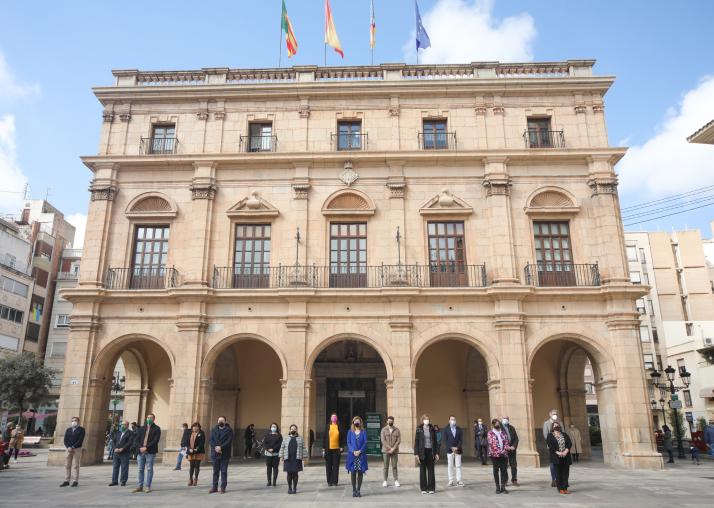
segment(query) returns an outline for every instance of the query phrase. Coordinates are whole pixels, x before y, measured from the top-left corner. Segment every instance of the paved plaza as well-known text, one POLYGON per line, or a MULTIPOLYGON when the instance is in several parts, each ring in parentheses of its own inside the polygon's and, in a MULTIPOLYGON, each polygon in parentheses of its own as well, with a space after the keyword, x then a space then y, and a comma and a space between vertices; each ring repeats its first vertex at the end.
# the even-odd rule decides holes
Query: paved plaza
POLYGON ((278 488, 265 487, 265 472, 262 460, 237 461, 230 465, 228 490, 226 494, 208 494, 211 470, 209 465, 202 472, 198 487, 186 487, 188 471, 175 472, 169 465, 156 465, 152 494, 131 494, 137 475, 135 465, 130 465, 130 481, 126 487, 109 487, 111 468, 108 464, 81 468, 79 488, 58 488, 63 476, 63 468, 46 466, 47 450, 37 450, 37 456, 22 458, 9 469, 0 473, 0 484, 3 494, 0 498, 0 506, 94 507, 113 506, 153 507, 198 506, 202 508, 229 506, 262 507, 298 506, 311 507, 334 507, 336 503, 347 503, 368 507, 403 507, 430 506, 463 507, 467 506, 518 507, 562 506, 577 507, 689 507, 712 506, 712 492, 714 488, 714 461, 705 459, 699 467, 687 461, 678 462, 662 471, 636 471, 611 469, 597 463, 582 463, 571 469, 571 496, 560 495, 550 486, 548 469, 522 468, 519 472, 520 487, 512 487, 508 495, 496 495, 490 467, 470 461, 464 468, 465 487, 446 487, 446 466, 442 460, 437 467, 437 494, 424 496, 418 491, 418 470, 403 468, 401 478, 402 488, 382 487, 381 469, 377 461, 371 464, 362 489, 362 499, 352 499, 347 475, 341 471, 339 488, 326 487, 321 459, 313 461, 300 478, 298 495, 288 496, 283 472, 279 477, 278 488))

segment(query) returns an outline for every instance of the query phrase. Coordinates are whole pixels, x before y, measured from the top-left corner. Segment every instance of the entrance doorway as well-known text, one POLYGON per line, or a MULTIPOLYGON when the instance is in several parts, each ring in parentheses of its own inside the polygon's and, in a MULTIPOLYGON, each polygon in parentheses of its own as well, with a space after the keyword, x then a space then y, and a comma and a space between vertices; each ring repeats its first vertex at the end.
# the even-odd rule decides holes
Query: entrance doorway
POLYGON ((353 417, 358 415, 364 418, 367 412, 376 412, 376 390, 374 378, 327 378, 326 383, 326 411, 337 413, 339 421, 346 426, 350 423, 353 417), (327 408, 336 408, 331 410, 327 408))

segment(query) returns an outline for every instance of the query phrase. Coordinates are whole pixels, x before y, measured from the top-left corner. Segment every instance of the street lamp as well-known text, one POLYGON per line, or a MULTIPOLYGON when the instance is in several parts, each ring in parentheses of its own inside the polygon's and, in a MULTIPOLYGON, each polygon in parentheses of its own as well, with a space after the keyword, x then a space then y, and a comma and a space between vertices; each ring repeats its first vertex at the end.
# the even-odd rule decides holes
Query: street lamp
MULTIPOLYGON (((112 405, 113 403, 112 418, 112 422, 110 434, 110 439, 114 435, 116 423, 116 408, 119 402, 118 397, 120 392, 124 391, 125 380, 125 376, 119 377, 119 371, 116 371, 112 379, 112 384, 111 389, 113 396, 112 405)), ((109 458, 113 458, 113 445, 109 451, 109 458)))
POLYGON ((677 443, 678 458, 682 459, 686 457, 684 451, 682 440, 682 431, 677 408, 681 408, 681 404, 676 395, 678 391, 689 388, 691 380, 691 374, 682 368, 679 372, 680 378, 684 386, 677 386, 674 384, 677 371, 670 364, 664 371, 667 383, 660 383, 661 373, 655 370, 650 375, 654 386, 660 389, 662 396, 659 403, 662 405, 663 417, 665 417, 664 406, 664 395, 669 391, 670 397, 670 408, 672 409, 677 443))

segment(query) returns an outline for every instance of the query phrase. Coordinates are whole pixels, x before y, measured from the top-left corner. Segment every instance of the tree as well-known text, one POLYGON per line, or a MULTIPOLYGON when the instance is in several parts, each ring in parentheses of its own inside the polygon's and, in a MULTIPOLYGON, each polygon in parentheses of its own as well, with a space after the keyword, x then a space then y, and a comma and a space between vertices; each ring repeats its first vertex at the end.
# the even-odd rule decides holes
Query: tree
POLYGON ((19 410, 18 425, 20 425, 23 412, 34 405, 38 406, 48 401, 49 397, 49 389, 53 376, 57 374, 56 370, 45 367, 41 359, 33 353, 25 352, 24 353, 7 357, 0 359, 0 400, 4 401, 10 410, 19 410))

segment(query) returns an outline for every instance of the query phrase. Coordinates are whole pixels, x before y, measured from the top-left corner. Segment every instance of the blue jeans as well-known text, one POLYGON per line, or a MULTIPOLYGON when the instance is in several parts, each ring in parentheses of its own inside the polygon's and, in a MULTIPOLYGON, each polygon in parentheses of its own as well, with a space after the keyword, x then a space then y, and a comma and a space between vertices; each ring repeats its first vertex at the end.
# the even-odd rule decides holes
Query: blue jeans
POLYGON ((557 477, 556 473, 557 469, 556 464, 551 463, 550 466, 551 479, 553 482, 557 481, 557 477))
POLYGON ((128 469, 129 465, 130 453, 114 453, 113 459, 112 474, 112 483, 118 483, 120 470, 121 470, 121 484, 126 484, 128 477, 128 469))
POLYGON ((137 464, 139 471, 138 477, 138 481, 139 487, 144 487, 144 472, 145 466, 147 471, 146 485, 147 489, 151 487, 153 476, 153 470, 154 462, 156 454, 143 453, 139 453, 137 457, 137 464))
POLYGON ((174 467, 178 470, 181 470, 181 465, 184 457, 180 450, 177 457, 176 466, 174 467))
POLYGON ((227 484, 227 470, 230 459, 230 456, 225 456, 221 454, 217 455, 213 458, 213 488, 216 489, 218 488, 219 476, 220 475, 221 484, 220 488, 225 491, 227 484))

